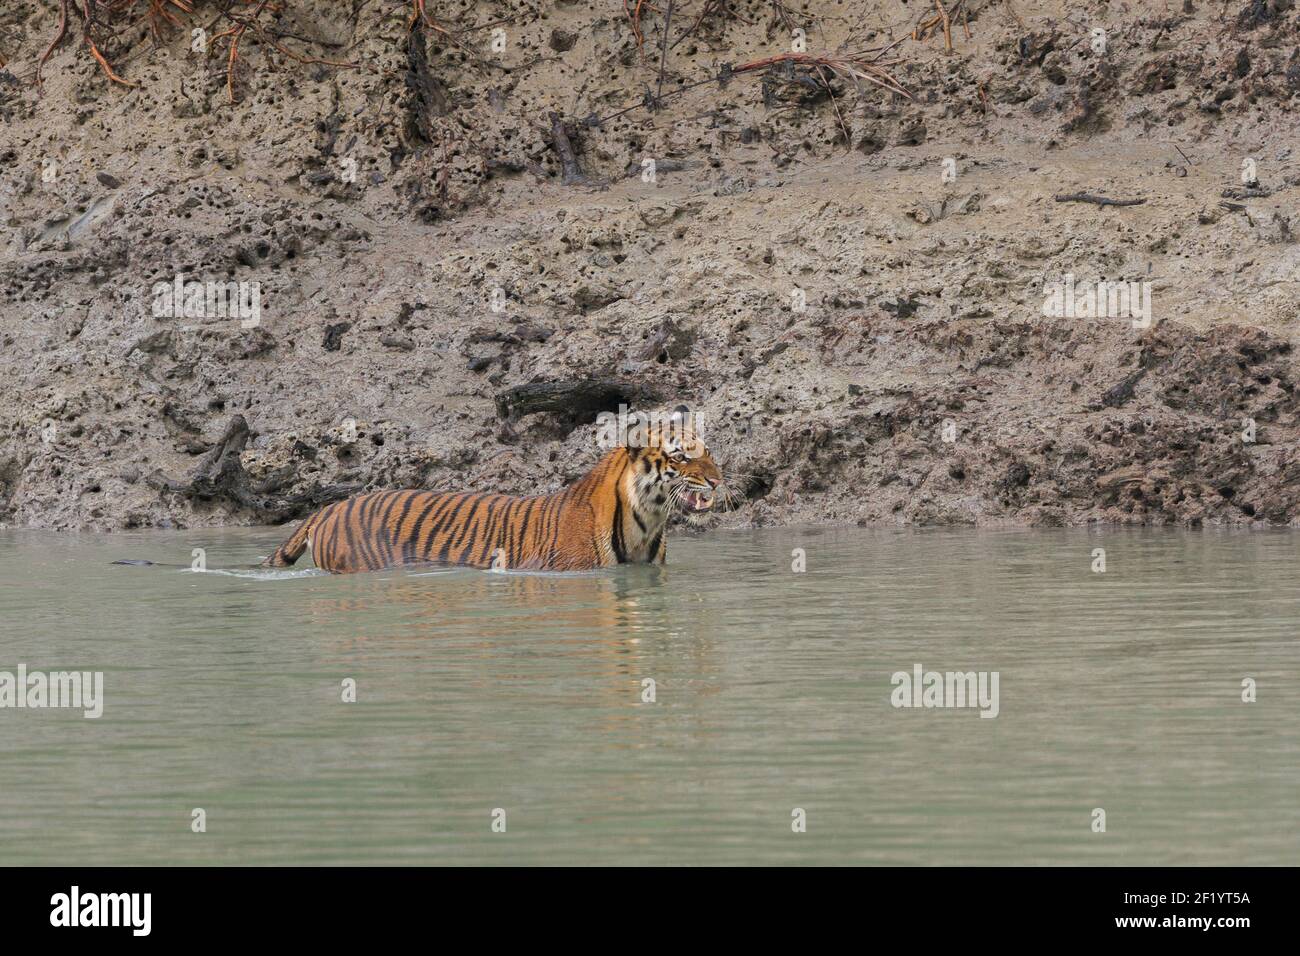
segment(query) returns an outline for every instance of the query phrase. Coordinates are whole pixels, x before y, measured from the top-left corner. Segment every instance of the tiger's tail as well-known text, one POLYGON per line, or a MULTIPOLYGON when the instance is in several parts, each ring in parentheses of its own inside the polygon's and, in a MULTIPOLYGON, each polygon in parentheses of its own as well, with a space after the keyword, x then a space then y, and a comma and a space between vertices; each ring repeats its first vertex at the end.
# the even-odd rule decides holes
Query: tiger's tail
POLYGON ((263 567, 281 568, 292 566, 302 554, 306 548, 310 534, 320 519, 321 511, 317 511, 306 519, 282 545, 269 557, 262 563, 263 567))

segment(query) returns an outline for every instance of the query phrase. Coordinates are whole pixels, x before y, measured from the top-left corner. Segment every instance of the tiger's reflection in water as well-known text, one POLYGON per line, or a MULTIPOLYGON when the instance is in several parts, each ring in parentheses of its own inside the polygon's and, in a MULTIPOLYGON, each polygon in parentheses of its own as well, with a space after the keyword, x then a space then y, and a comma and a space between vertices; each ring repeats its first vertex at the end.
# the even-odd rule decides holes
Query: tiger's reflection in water
POLYGON ((464 695, 473 687, 472 707, 569 703, 600 709, 602 727, 636 718, 635 709, 643 704, 644 680, 654 679, 658 694, 680 669, 689 670, 692 696, 716 692, 719 658, 709 623, 708 602, 672 588, 674 575, 685 588, 690 577, 659 565, 641 565, 581 574, 557 574, 463 570, 321 578, 311 581, 324 592, 346 589, 347 595, 314 594, 305 609, 329 666, 382 674, 384 698, 396 701, 401 694, 439 700, 445 691, 464 695))

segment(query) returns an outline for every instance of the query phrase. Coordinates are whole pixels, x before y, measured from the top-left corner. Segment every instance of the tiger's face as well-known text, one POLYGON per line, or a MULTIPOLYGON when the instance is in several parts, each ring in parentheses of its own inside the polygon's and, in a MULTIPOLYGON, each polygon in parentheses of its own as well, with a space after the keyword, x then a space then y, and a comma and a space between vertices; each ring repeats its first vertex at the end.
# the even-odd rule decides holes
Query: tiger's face
POLYGON ((679 406, 666 426, 646 430, 635 454, 638 471, 636 485, 639 499, 658 509, 677 507, 690 515, 709 511, 714 505, 723 476, 705 444, 695 431, 688 408, 679 406))

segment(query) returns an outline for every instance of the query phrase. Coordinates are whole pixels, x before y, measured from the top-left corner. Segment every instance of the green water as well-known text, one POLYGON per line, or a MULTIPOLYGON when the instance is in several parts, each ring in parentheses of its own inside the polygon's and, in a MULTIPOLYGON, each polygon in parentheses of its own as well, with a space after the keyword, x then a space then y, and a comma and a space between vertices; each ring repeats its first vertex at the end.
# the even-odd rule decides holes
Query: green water
POLYGON ((66 709, 0 709, 0 864, 536 863, 1296 864, 1300 847, 1300 676, 1298 536, 1287 533, 869 531, 792 529, 672 538, 667 569, 629 568, 575 577, 461 571, 334 576, 189 571, 192 548, 204 548, 209 569, 248 567, 280 542, 283 528, 103 536, 0 532, 0 669, 103 671, 103 717, 66 709), (982 719, 976 709, 895 709, 891 674, 924 669, 999 672, 998 717, 982 719), (175 562, 175 568, 110 566, 120 556, 175 562), (1257 681, 1258 702, 1241 702, 1244 677, 1257 681), (192 809, 206 810, 206 833, 191 832, 192 809), (807 572, 791 572, 794 548, 806 550, 807 572), (1106 810, 1106 833, 1093 832, 1093 808, 1106 810), (806 833, 792 832, 793 809, 806 811, 806 833), (1097 547, 1106 549, 1106 573, 1091 571, 1097 547), (346 678, 356 680, 357 702, 342 702, 346 678), (505 832, 492 832, 494 808, 505 810, 505 832), (645 678, 655 680, 655 702, 642 702, 645 678))

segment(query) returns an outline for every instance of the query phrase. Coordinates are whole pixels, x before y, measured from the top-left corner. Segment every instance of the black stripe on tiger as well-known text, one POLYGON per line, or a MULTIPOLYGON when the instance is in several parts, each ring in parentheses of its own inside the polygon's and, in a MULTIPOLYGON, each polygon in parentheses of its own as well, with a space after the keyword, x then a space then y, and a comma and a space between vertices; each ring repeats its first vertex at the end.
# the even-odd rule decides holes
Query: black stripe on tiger
POLYGON ((394 492, 388 492, 388 502, 379 516, 377 532, 380 537, 380 547, 382 559, 385 567, 391 567, 393 563, 393 543, 394 539, 389 520, 400 502, 414 496, 410 493, 394 492))
POLYGON ((358 553, 362 567, 366 570, 377 570, 380 566, 379 558, 374 547, 376 542, 374 534, 368 533, 369 523, 366 516, 373 517, 374 511, 378 503, 378 493, 374 493, 362 497, 359 501, 355 523, 357 529, 360 533, 356 536, 358 553))
POLYGON ((272 567, 288 567, 293 565, 305 550, 308 539, 312 530, 319 521, 323 512, 318 512, 305 519, 291 536, 270 556, 264 561, 263 566, 272 567))
POLYGON ((445 563, 457 528, 455 523, 466 505, 472 505, 476 499, 476 495, 463 494, 457 496, 457 501, 443 516, 429 534, 424 549, 424 558, 435 563, 445 563), (444 535, 444 545, 435 556, 434 551, 438 535, 444 535))
POLYGON ((492 496, 487 505, 487 516, 486 525, 477 545, 470 549, 470 563, 477 565, 483 565, 488 559, 488 552, 492 549, 494 542, 494 534, 500 522, 506 504, 500 496, 492 496))
POLYGON ((421 540, 427 529, 431 536, 439 521, 458 498, 455 494, 442 493, 429 495, 428 499, 412 527, 403 544, 404 560, 405 564, 424 563, 427 559, 427 546, 421 546, 421 540))
POLYGON ((433 513, 437 508, 439 513, 451 504, 449 499, 436 495, 431 495, 419 515, 415 520, 413 527, 403 543, 404 564, 412 564, 422 559, 423 553, 419 547, 419 540, 427 522, 437 519, 433 513))
POLYGON ((452 552, 469 534, 475 522, 475 516, 481 514, 481 507, 484 496, 476 494, 468 497, 467 502, 470 506, 470 510, 461 521, 459 527, 449 527, 443 546, 439 551, 438 558, 438 563, 453 563, 452 552))
POLYGON ((336 502, 328 507, 322 515, 322 519, 314 537, 315 545, 313 551, 313 558, 318 566, 327 568, 333 565, 334 552, 333 541, 342 502, 336 502))
POLYGON ((618 563, 626 563, 626 552, 622 530, 623 516, 623 504, 621 496, 616 496, 614 515, 611 533, 611 547, 618 563))
POLYGON ((448 497, 444 504, 432 517, 423 543, 417 542, 420 561, 432 563, 437 560, 435 552, 437 543, 445 535, 450 535, 457 526, 455 522, 465 504, 472 504, 473 495, 457 494, 448 497))
POLYGON ((421 495, 417 492, 408 492, 403 495, 404 499, 400 513, 396 521, 392 526, 392 533, 390 537, 390 564, 392 560, 393 545, 404 547, 401 537, 401 531, 407 517, 414 503, 421 495))

